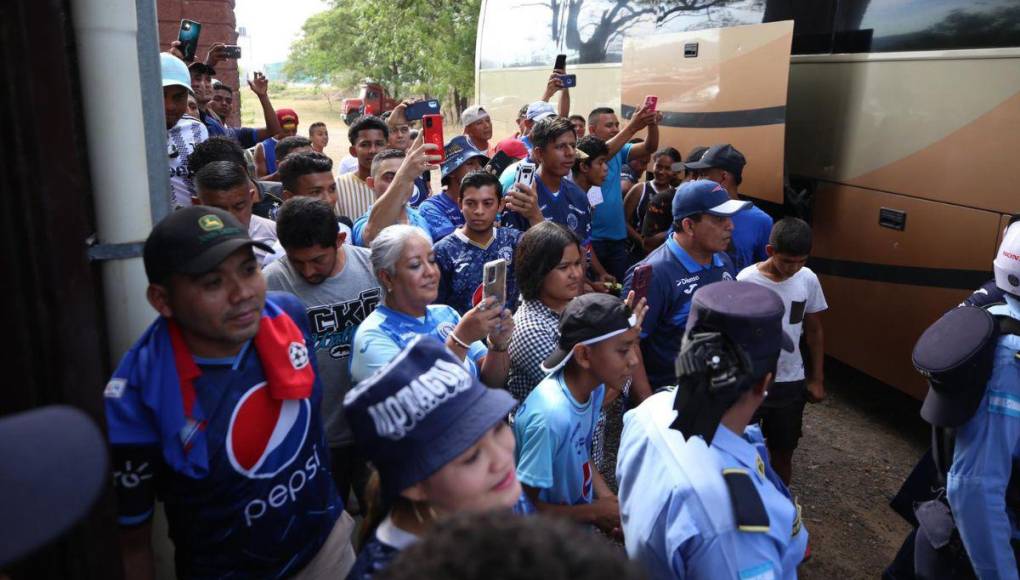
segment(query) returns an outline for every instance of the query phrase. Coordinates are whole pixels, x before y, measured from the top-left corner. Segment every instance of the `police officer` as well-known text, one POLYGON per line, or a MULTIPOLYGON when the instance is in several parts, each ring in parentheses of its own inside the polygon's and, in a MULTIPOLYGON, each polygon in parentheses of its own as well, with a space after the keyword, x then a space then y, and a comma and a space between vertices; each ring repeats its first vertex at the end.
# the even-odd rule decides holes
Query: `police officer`
POLYGON ((800 523, 799 508, 769 464, 761 430, 749 425, 773 378, 781 348, 792 350, 792 342, 782 329, 784 306, 778 295, 766 288, 745 282, 721 281, 695 291, 682 349, 676 363, 678 387, 657 393, 627 415, 618 456, 619 499, 628 555, 642 563, 651 578, 796 578, 796 568, 805 555, 808 533, 800 523))
MULTIPOLYGON (((1015 510, 1006 504, 1007 490, 1014 463, 1020 458, 1020 361, 1017 357, 1020 346, 1020 336, 1006 332, 999 337, 995 348, 991 375, 974 415, 956 431, 955 448, 947 479, 947 495, 959 532, 976 575, 980 578, 1018 578, 1017 561, 1012 543, 1020 537, 1015 510)), ((1020 320, 1020 223, 1013 222, 1007 229, 993 265, 996 287, 1005 293, 1005 304, 988 307, 989 314, 1020 320)), ((932 390, 925 405, 933 417, 959 407, 959 401, 951 397, 942 397, 932 390)))

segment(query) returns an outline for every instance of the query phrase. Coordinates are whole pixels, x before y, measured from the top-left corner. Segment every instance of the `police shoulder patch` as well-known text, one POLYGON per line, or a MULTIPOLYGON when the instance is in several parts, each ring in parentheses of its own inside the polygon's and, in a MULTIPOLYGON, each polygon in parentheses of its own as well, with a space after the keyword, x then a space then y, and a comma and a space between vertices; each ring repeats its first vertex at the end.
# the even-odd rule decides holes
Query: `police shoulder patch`
POLYGON ((763 502, 756 488, 748 470, 740 468, 728 468, 721 471, 729 492, 735 520, 738 530, 742 532, 765 533, 769 532, 769 518, 763 502))

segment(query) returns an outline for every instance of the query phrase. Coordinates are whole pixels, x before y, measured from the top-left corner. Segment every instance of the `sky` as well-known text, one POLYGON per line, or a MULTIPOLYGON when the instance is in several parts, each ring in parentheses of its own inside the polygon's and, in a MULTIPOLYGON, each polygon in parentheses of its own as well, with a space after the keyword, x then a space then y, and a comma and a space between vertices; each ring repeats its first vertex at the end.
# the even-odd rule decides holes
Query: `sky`
POLYGON ((236 25, 239 32, 243 28, 246 35, 238 38, 238 43, 242 48, 242 56, 238 64, 245 70, 261 70, 264 65, 284 61, 288 54, 290 45, 299 35, 303 24, 308 17, 329 7, 328 3, 323 0, 287 0, 283 2, 272 2, 264 0, 236 0, 235 9, 236 25))

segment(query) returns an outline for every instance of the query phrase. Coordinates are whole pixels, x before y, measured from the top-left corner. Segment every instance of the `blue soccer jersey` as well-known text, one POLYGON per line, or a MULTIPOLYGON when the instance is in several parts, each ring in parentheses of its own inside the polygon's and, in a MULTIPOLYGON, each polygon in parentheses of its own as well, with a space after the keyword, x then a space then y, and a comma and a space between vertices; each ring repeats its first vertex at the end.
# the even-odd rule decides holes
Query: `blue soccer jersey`
POLYGON ((465 224, 465 220, 460 208, 445 192, 426 199, 419 207, 419 211, 428 223, 433 240, 438 241, 450 235, 457 228, 465 224))
MULTIPOLYGON (((555 195, 545 186, 540 177, 536 176, 535 183, 540 209, 545 219, 565 226, 574 232, 584 246, 588 246, 591 234, 591 214, 590 205, 586 194, 574 183, 566 179, 561 180, 559 192, 555 195)), ((517 212, 506 210, 502 214, 501 223, 506 226, 511 226, 521 231, 526 231, 530 225, 527 219, 517 212)))
MULTIPOLYGON (((408 224, 417 227, 431 242, 432 240, 430 228, 428 223, 418 210, 405 205, 405 212, 408 224)), ((352 236, 354 245, 365 247, 369 246, 364 239, 364 230, 367 225, 371 209, 355 221, 352 228, 352 236)))
MULTIPOLYGON (((276 400, 270 396, 259 355, 250 342, 236 357, 220 360, 194 358, 202 374, 193 383, 204 420, 204 437, 193 447, 184 446, 187 454, 201 453, 205 459, 200 475, 181 473, 178 463, 165 461, 186 437, 188 425, 179 433, 164 433, 161 418, 173 413, 169 405, 181 406, 181 395, 173 396, 177 385, 164 382, 166 354, 151 338, 165 323, 161 318, 126 355, 104 392, 109 436, 116 458, 119 449, 152 448, 147 462, 116 464, 114 482, 119 496, 146 482, 154 486, 166 507, 170 536, 175 545, 177 576, 193 578, 223 578, 229 576, 276 578, 291 576, 311 561, 327 538, 343 508, 329 471, 329 450, 325 441, 320 412, 322 389, 314 356, 308 359, 317 373, 310 398, 276 400)), ((307 344, 312 344, 302 304, 289 294, 269 293, 268 301, 280 306, 300 328, 307 344)), ((151 517, 151 498, 132 514, 121 508, 120 520, 123 525, 139 524, 151 517)))
POLYGON ((535 387, 518 409, 513 426, 516 444, 517 475, 522 484, 539 489, 538 499, 546 503, 562 505, 579 505, 593 502, 594 467, 591 460, 592 445, 595 426, 605 393, 605 387, 600 385, 584 404, 576 401, 565 384, 562 370, 549 376, 535 387))
POLYGON ((487 245, 481 246, 470 240, 459 230, 437 243, 434 249, 436 262, 442 274, 436 303, 450 305, 462 315, 473 307, 473 298, 482 283, 484 263, 502 258, 507 261, 506 307, 512 309, 516 303, 517 293, 513 268, 514 251, 522 233, 513 228, 494 228, 494 234, 487 245))
POLYGON ((773 224, 772 217, 754 205, 731 216, 733 222, 732 243, 727 252, 734 264, 737 272, 750 265, 766 260, 768 257, 765 250, 773 224))
POLYGON ((675 360, 679 352, 690 308, 690 302, 694 292, 701 287, 720 280, 734 279, 736 273, 729 257, 724 253, 716 253, 708 265, 698 263, 670 236, 666 242, 628 270, 624 281, 623 296, 627 295, 631 288, 634 268, 646 264, 652 265, 652 277, 647 294, 648 309, 642 325, 641 348, 646 372, 650 383, 653 388, 675 384, 675 360))
MULTIPOLYGON (((356 383, 365 379, 375 371, 389 363, 418 335, 432 335, 443 343, 460 321, 460 315, 450 306, 438 304, 428 306, 424 317, 418 318, 391 309, 381 303, 361 324, 355 333, 351 367, 352 380, 356 383)), ((478 368, 487 351, 486 346, 475 340, 468 352, 465 364, 475 377, 479 376, 478 368)))
POLYGON ((627 238, 626 220, 624 214, 623 200, 625 193, 621 188, 621 175, 622 169, 626 164, 633 145, 629 143, 624 145, 617 154, 607 161, 608 172, 601 187, 603 201, 592 209, 592 240, 623 240, 627 238))

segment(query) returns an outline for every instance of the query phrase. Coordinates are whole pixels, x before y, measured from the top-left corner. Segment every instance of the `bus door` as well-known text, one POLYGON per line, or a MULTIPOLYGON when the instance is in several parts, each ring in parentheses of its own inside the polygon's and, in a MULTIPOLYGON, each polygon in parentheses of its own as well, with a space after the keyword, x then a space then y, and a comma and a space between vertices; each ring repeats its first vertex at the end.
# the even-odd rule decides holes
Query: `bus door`
POLYGON ((621 109, 624 117, 630 117, 649 95, 658 96, 658 108, 663 114, 660 130, 660 146, 671 146, 679 150, 686 161, 688 153, 693 147, 729 143, 742 152, 747 160, 740 191, 752 198, 778 204, 783 204, 783 172, 787 92, 794 21, 781 22, 663 34, 628 37, 625 41, 621 77, 621 109))

